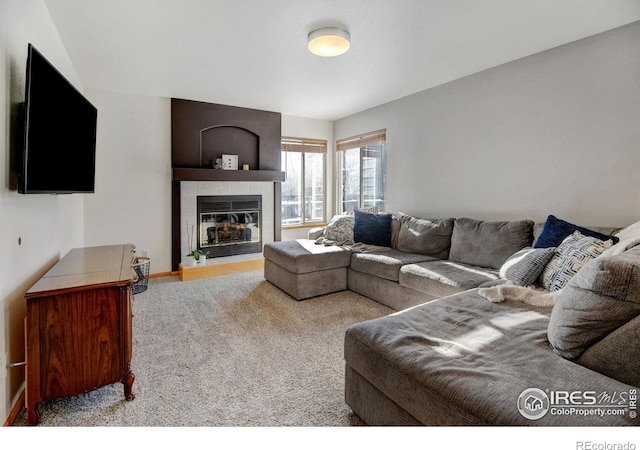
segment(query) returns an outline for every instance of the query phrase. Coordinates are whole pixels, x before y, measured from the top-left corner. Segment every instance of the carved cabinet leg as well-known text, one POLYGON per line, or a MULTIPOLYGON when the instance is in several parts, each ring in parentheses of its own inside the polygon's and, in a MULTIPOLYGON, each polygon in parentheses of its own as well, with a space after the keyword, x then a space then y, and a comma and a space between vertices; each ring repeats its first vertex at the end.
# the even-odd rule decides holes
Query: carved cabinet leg
POLYGON ((122 381, 121 381, 124 387, 124 391, 125 399, 129 401, 134 399, 136 397, 135 396, 132 392, 132 386, 135 379, 134 373, 130 372, 129 372, 123 377, 122 381))
POLYGON ((40 416, 38 411, 38 407, 37 403, 32 405, 28 405, 27 410, 27 414, 28 424, 31 425, 36 425, 38 424, 40 420, 40 416))

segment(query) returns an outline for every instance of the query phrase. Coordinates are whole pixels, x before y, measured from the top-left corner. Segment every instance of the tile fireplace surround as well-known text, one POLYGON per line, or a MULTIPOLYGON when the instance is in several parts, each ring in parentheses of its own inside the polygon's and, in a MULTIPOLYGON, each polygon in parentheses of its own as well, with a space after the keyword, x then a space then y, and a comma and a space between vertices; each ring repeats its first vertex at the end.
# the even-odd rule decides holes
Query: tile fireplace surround
MULTIPOLYGON (((180 181, 180 214, 181 234, 180 243, 182 264, 185 264, 185 257, 189 252, 189 244, 187 240, 186 223, 197 225, 197 196, 210 195, 262 195, 262 214, 261 221, 263 245, 274 241, 275 219, 275 198, 273 182, 240 182, 218 181, 180 181)), ((262 252, 254 254, 218 257, 215 262, 231 262, 245 260, 249 258, 262 258, 262 252)))

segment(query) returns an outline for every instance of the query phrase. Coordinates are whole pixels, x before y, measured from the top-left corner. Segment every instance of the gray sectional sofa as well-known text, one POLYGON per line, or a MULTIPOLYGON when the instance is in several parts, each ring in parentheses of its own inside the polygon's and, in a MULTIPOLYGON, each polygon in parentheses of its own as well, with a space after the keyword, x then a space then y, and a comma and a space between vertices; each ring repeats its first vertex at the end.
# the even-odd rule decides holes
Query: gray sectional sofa
POLYGON ((621 244, 629 246, 611 256, 587 258, 570 266, 570 277, 548 269, 565 250, 560 242, 570 240, 564 228, 558 237, 551 232, 550 219, 573 226, 552 216, 543 224, 527 220, 492 222, 464 218, 422 219, 399 213, 391 215, 388 247, 377 242, 361 245, 348 236, 333 235, 325 229, 312 231, 307 239, 265 245, 265 278, 299 300, 348 288, 395 309, 398 313, 351 326, 345 334, 345 400, 355 413, 369 425, 637 425, 635 396, 640 384, 640 248, 628 240, 615 245, 617 228, 573 227, 591 233, 593 237, 575 236, 598 245, 605 254, 621 244), (544 270, 553 290, 554 306, 539 307, 515 297, 496 302, 480 294, 493 286, 512 285, 512 269, 522 265, 523 255, 543 254, 552 255, 536 265, 537 272, 544 270), (543 232, 546 244, 545 248, 534 248, 543 232), (555 238, 559 247, 549 247, 555 238))
POLYGON ((451 218, 430 220, 417 218, 401 213, 394 213, 392 217, 390 247, 367 244, 353 245, 353 234, 340 242, 322 239, 324 229, 313 229, 307 239, 276 242, 265 245, 265 278, 298 300, 348 289, 359 293, 397 310, 401 310, 444 296, 467 290, 498 279, 498 270, 503 262, 514 253, 532 243, 534 236, 534 223, 528 220, 505 222, 488 222, 464 218, 458 219, 451 218))

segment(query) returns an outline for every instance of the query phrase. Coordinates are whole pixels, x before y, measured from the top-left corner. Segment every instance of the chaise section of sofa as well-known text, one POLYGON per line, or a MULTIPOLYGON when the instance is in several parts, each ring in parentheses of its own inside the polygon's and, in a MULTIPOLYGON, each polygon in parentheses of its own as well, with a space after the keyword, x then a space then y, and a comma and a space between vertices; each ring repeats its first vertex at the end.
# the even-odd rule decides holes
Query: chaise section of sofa
POLYGON ((611 394, 631 391, 637 388, 555 355, 547 340, 547 330, 551 308, 536 308, 520 302, 491 303, 479 295, 475 289, 430 302, 389 316, 353 325, 346 331, 344 352, 346 364, 345 400, 355 413, 369 425, 511 425, 569 426, 636 425, 640 423, 628 414, 603 416, 548 413, 535 421, 526 417, 518 410, 518 399, 528 389, 538 389, 544 392, 582 390, 611 394))
POLYGON ((264 275, 266 279, 296 299, 301 300, 347 289, 347 267, 350 261, 351 253, 349 249, 337 246, 327 246, 315 245, 314 241, 306 239, 300 239, 293 241, 280 241, 267 244, 264 249, 265 262, 264 275))

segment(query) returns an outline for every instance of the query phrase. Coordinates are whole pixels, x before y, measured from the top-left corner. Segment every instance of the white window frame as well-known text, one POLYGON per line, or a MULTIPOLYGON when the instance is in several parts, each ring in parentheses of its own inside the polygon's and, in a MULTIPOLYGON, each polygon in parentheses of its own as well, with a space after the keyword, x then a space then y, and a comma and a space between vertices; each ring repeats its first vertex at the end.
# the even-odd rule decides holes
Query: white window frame
POLYGON ((283 229, 288 228, 316 226, 326 223, 327 211, 327 150, 328 144, 326 140, 305 138, 289 137, 282 136, 281 144, 283 163, 283 169, 286 173, 286 153, 301 153, 301 180, 300 207, 301 223, 284 224, 284 215, 281 211, 281 225, 283 229), (305 200, 305 175, 306 171, 305 160, 305 154, 321 154, 323 159, 322 164, 322 219, 310 219, 306 217, 305 200))
POLYGON ((383 172, 379 181, 382 185, 381 191, 382 195, 380 207, 375 207, 371 209, 384 210, 384 204, 386 199, 386 131, 387 130, 383 129, 336 141, 336 196, 336 211, 343 212, 344 201, 343 170, 343 157, 342 152, 350 150, 360 149, 360 155, 359 196, 357 209, 365 208, 365 195, 363 171, 363 161, 367 146, 380 146, 383 172))

